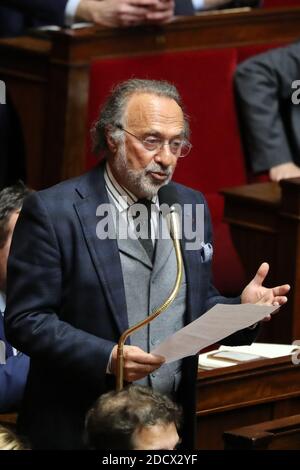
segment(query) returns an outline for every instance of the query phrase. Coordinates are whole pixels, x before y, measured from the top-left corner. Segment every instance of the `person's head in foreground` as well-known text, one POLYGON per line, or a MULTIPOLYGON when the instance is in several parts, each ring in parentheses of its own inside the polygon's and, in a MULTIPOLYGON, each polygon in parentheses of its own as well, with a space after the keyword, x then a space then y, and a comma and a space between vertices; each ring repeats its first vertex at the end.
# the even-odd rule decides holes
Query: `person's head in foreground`
POLYGON ((149 388, 138 386, 130 386, 120 391, 111 391, 101 396, 87 414, 85 426, 85 438, 88 448, 99 450, 109 449, 134 450, 171 450, 175 448, 180 440, 178 433, 181 417, 181 412, 178 406, 167 397, 149 388))
POLYGON ((18 218, 25 198, 31 191, 21 182, 11 186, 7 187, 0 191, 0 291, 5 292, 6 288, 7 268, 7 263, 12 237, 14 228, 18 218))
POLYGON ((28 450, 28 448, 24 442, 9 428, 4 426, 0 425, 0 450, 28 450))

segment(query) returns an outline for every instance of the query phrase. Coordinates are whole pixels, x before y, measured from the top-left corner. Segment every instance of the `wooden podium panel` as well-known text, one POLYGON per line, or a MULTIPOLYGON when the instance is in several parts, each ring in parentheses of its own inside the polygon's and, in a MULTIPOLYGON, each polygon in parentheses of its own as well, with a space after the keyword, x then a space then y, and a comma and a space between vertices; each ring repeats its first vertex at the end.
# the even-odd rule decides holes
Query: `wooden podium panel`
POLYGON ((221 192, 225 198, 224 220, 229 224, 233 242, 249 279, 251 279, 260 263, 266 261, 270 263, 270 273, 266 280, 266 285, 279 285, 288 282, 291 286, 291 290, 288 296, 288 302, 272 320, 264 326, 260 341, 283 343, 290 343, 294 340, 300 339, 300 178, 295 178, 275 183, 261 183, 227 189, 221 192))
POLYGON ((223 449, 223 433, 229 430, 300 413, 300 367, 293 364, 290 356, 283 358, 253 361, 246 364, 208 371, 198 371, 197 394, 197 449, 223 449))
POLYGON ((256 424, 251 426, 247 426, 229 431, 224 434, 224 448, 227 450, 300 450, 300 414, 256 424))
POLYGON ((5 425, 3 426, 10 425, 15 425, 17 420, 17 413, 0 413, 0 425, 5 425))

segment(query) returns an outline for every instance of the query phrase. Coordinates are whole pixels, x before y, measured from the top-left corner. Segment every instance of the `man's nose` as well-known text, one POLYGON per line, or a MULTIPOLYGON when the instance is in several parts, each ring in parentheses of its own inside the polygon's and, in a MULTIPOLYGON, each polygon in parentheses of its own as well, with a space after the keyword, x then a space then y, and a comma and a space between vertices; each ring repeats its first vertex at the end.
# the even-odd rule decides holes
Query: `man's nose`
POLYGON ((155 156, 155 161, 160 163, 164 166, 167 167, 171 165, 174 165, 175 161, 177 160, 175 155, 171 152, 170 145, 168 144, 164 144, 158 151, 155 156))

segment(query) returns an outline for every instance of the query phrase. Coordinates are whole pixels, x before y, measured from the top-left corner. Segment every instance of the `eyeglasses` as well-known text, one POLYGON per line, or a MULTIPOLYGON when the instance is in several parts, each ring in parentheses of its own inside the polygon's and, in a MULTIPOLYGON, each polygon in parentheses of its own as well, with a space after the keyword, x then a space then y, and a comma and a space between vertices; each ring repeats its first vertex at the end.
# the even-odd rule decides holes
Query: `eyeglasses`
POLYGON ((132 136, 142 143, 145 149, 149 151, 160 151, 164 145, 169 145, 170 150, 172 154, 176 156, 177 158, 181 158, 187 156, 190 151, 192 147, 191 143, 185 139, 181 139, 177 137, 170 140, 166 142, 162 138, 154 136, 148 136, 144 138, 140 138, 125 129, 124 129, 122 125, 117 125, 116 127, 121 130, 132 136))

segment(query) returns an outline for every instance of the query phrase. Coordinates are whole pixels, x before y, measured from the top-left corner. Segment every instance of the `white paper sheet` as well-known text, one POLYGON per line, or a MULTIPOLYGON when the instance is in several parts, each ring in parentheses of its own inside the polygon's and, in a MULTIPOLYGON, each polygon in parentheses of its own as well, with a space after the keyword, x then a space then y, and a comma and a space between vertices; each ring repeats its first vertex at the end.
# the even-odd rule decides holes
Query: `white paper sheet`
POLYGON ((281 344, 261 343, 252 343, 251 345, 239 346, 232 346, 234 347, 226 346, 220 346, 219 351, 225 351, 240 352, 245 353, 256 354, 264 358, 274 358, 283 357, 291 354, 298 349, 299 349, 300 345, 281 344))
POLYGON ((238 364, 234 362, 232 362, 214 359, 208 356, 213 353, 219 351, 217 350, 213 350, 206 353, 199 354, 198 363, 198 365, 199 369, 208 370, 226 367, 230 367, 238 364))
POLYGON ((287 356, 292 354, 300 348, 300 345, 290 344, 259 343, 252 343, 251 345, 239 346, 229 346, 221 345, 218 349, 204 353, 200 354, 198 359, 199 369, 213 369, 225 367, 230 367, 239 363, 234 361, 235 353, 242 353, 255 354, 263 358, 267 358, 269 359, 287 356), (232 361, 224 361, 220 359, 215 359, 210 355, 221 351, 226 351, 232 353, 232 361))
POLYGON ((203 349, 238 331, 248 327, 260 321, 267 316, 277 311, 279 307, 250 304, 227 305, 223 304, 217 304, 198 319, 188 325, 170 336, 150 352, 152 353, 166 357, 166 363, 181 359, 188 356, 194 355, 203 349))

